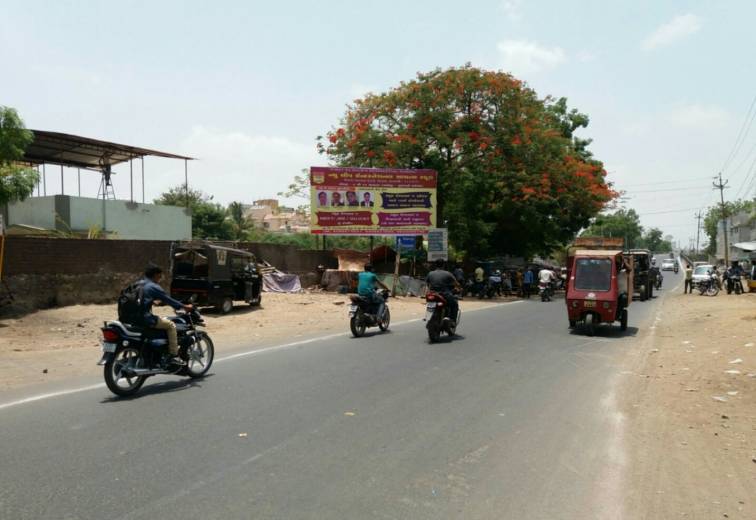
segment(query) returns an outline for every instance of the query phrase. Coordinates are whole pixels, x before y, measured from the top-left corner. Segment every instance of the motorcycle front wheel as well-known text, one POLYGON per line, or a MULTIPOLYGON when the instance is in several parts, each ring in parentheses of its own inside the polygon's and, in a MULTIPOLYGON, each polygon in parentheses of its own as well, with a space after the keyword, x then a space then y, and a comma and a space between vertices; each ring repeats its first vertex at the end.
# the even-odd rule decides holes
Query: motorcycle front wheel
POLYGON ((715 284, 711 284, 707 289, 706 291, 706 295, 709 296, 715 296, 717 295, 719 291, 719 287, 715 284))
POLYGON ((185 372, 190 378, 199 378, 205 375, 212 365, 214 358, 214 345, 209 336, 205 332, 197 333, 197 338, 195 342, 187 348, 187 364, 185 372))
POLYGON ((378 325, 380 330, 384 331, 388 330, 390 323, 390 311, 388 307, 386 307, 384 311, 384 314, 382 320, 380 320, 378 325))
POLYGON ((360 313, 356 313, 350 320, 350 328, 352 333, 354 337, 360 337, 364 335, 366 328, 364 321, 360 313))
POLYGON ((116 395, 122 397, 127 397, 137 393, 146 380, 147 376, 139 376, 133 375, 129 378, 127 374, 129 369, 138 368, 141 363, 140 352, 136 347, 125 347, 117 351, 113 359, 104 365, 104 376, 105 382, 109 390, 116 395))

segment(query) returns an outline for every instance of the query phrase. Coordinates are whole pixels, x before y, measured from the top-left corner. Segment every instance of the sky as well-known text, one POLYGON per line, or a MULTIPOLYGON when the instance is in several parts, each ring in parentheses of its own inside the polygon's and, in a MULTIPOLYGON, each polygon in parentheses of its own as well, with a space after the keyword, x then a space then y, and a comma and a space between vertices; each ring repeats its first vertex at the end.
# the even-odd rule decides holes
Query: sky
MULTIPOLYGON (((530 85, 541 96, 567 97, 570 106, 590 115, 591 123, 580 135, 594 139, 591 149, 604 164, 615 187, 626 192, 621 205, 637 210, 645 227, 659 227, 686 247, 696 234, 695 213, 717 199, 710 179, 721 171, 731 187, 724 195, 730 199, 756 192, 756 129, 745 123, 756 94, 756 2, 745 0, 722 1, 484 0, 464 3, 444 0, 322 1, 72 1, 0 0, 0 104, 16 108, 29 128, 65 132, 197 157, 189 166, 190 185, 213 195, 221 203, 276 197, 304 167, 328 164, 315 150, 315 138, 337 125, 348 103, 366 93, 386 90, 422 71, 466 64, 510 72, 530 85)), ((145 158, 146 200, 183 181, 183 162, 145 158)), ((119 198, 129 198, 129 165, 115 167, 114 188, 119 198)), ((96 196, 99 179, 93 172, 82 172, 82 196, 96 196)), ((47 169, 47 193, 60 193, 59 170, 47 169)), ((64 171, 66 193, 76 192, 76 171, 64 171)), ((141 198, 140 173, 136 164, 136 197, 141 198)))

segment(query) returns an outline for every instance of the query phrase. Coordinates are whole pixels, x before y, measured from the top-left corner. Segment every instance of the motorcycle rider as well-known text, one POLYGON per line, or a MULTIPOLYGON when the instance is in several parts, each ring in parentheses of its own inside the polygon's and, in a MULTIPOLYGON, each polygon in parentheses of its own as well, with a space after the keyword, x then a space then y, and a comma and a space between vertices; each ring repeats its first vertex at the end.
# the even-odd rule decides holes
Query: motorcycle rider
POLYGON ((460 289, 460 286, 452 274, 444 269, 445 264, 444 260, 435 260, 434 266, 434 270, 427 275, 426 280, 429 289, 441 295, 446 299, 449 310, 451 325, 452 327, 456 326, 456 320, 459 313, 459 305, 456 297, 453 292, 456 289, 460 289))
POLYGON ((549 296, 550 296, 552 284, 556 279, 556 277, 553 271, 546 268, 544 268, 539 271, 538 276, 540 286, 541 285, 545 285, 549 296))
POLYGON ((377 275, 373 272, 373 268, 372 264, 368 263, 364 265, 364 271, 358 274, 358 287, 357 289, 358 295, 366 299, 370 302, 372 309, 376 309, 376 316, 379 320, 383 315, 385 304, 384 298, 376 292, 377 285, 386 291, 390 289, 378 279, 377 275))
POLYGON ((724 279, 726 286, 728 295, 734 290, 734 284, 736 280, 741 280, 745 273, 743 269, 737 261, 733 261, 730 268, 725 271, 724 275, 724 279))
POLYGON ((176 326, 174 322, 163 317, 159 317, 152 314, 152 305, 168 304, 176 310, 183 309, 190 312, 194 307, 190 304, 186 305, 170 297, 159 284, 163 275, 162 269, 156 265, 151 264, 146 267, 142 284, 142 305, 143 325, 149 328, 166 331, 170 356, 168 363, 175 366, 184 366, 185 362, 178 356, 178 346, 176 326))

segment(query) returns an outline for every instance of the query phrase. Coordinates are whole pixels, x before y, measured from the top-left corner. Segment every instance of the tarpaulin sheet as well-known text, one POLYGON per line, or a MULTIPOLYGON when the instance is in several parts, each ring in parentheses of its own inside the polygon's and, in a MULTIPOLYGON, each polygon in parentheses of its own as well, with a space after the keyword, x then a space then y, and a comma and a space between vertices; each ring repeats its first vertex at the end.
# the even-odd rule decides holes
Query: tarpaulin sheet
POLYGON ((266 292, 291 293, 300 292, 302 289, 300 280, 298 275, 294 274, 289 274, 278 271, 275 272, 263 274, 263 290, 266 292))

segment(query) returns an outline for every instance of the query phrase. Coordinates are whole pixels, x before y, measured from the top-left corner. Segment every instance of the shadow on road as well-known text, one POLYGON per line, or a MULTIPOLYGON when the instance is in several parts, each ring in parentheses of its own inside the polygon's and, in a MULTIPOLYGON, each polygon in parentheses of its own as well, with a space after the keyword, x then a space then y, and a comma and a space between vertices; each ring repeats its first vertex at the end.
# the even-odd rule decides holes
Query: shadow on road
POLYGON ((388 334, 392 333, 391 329, 385 331, 381 331, 377 328, 373 328, 375 329, 370 329, 365 332, 362 336, 358 337, 353 337, 355 336, 351 334, 350 339, 354 340, 358 340, 367 338, 371 338, 388 334))
POLYGON ((203 382, 215 374, 209 373, 199 379, 186 378, 164 381, 154 384, 149 384, 149 379, 136 395, 128 397, 119 397, 114 395, 103 399, 100 403, 115 403, 136 400, 150 396, 196 388, 201 388, 203 382))
POLYGON ((437 342, 433 343, 428 344, 435 345, 448 344, 457 341, 464 340, 465 336, 457 334, 453 335, 454 336, 442 335, 441 337, 437 342))
MULTIPOLYGON (((598 325, 595 329, 595 338, 612 339, 612 338, 619 339, 627 337, 636 337, 640 329, 638 327, 628 326, 627 331, 622 331, 618 325, 598 325)), ((570 329, 570 335, 582 336, 589 339, 591 337, 585 332, 585 328, 578 324, 574 329, 570 329)))

